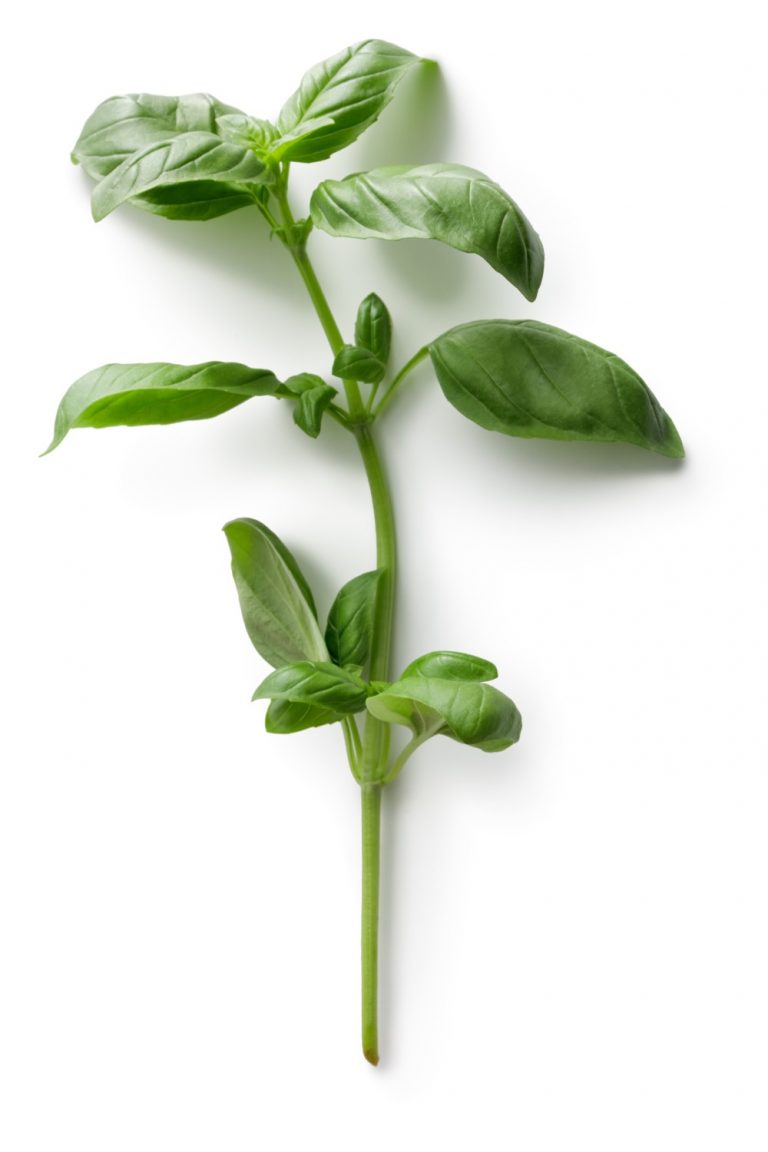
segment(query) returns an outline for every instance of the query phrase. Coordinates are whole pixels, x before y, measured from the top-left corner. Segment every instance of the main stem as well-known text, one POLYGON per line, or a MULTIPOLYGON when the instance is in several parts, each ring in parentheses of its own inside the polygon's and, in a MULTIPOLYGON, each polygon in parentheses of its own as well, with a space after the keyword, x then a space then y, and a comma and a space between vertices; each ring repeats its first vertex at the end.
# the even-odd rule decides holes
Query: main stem
MULTIPOLYGON (((362 908, 361 931, 362 991, 362 1042, 365 1058, 374 1065, 379 1061, 377 1015, 381 797, 382 781, 386 774, 389 749, 388 726, 369 715, 366 720, 360 769, 362 816, 362 908)), ((386 680, 388 675, 393 623, 396 569, 396 552, 394 514, 387 480, 357 382, 344 380, 351 424, 368 478, 375 520, 377 567, 381 573, 377 597, 370 657, 370 676, 372 680, 386 680)), ((302 241, 287 245, 305 284, 332 351, 338 353, 344 341, 302 241)), ((286 229, 295 226, 285 190, 281 188, 278 198, 286 229)))
POLYGON ((373 1066, 379 1062, 377 1011, 378 989, 378 936, 380 857, 380 817, 382 788, 380 784, 371 785, 363 783, 361 787, 362 837, 362 907, 361 930, 362 990, 362 1044, 364 1056, 373 1066))

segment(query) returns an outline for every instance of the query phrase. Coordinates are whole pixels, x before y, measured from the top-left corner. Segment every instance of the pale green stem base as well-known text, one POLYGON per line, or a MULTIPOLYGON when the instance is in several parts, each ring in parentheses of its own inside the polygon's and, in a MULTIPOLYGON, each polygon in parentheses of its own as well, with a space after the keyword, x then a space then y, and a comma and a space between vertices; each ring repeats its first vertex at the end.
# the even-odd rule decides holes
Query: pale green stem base
POLYGON ((377 1011, 378 987, 378 925, 379 913, 381 785, 361 785, 362 816, 362 993, 362 1043, 364 1056, 373 1066, 379 1063, 377 1011))

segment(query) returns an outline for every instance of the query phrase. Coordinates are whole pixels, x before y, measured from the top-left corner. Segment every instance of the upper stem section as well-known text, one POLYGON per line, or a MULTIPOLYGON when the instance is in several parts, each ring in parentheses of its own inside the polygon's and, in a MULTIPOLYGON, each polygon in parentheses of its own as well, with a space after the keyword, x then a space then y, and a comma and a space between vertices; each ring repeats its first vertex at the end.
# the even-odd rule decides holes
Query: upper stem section
MULTIPOLYGON (((297 242, 285 241, 287 246, 307 288, 309 294, 334 356, 344 347, 344 341, 329 304, 306 251, 306 243, 303 239, 297 242)), ((365 416, 365 409, 357 382, 353 380, 343 380, 351 417, 356 418, 365 416)), ((282 216, 284 227, 288 230, 295 229, 296 223, 289 205, 284 178, 276 193, 282 216)))
POLYGON ((376 539, 377 566, 382 572, 379 585, 370 658, 370 676, 372 680, 387 680, 393 625, 396 565, 397 560, 395 530, 393 507, 385 472, 370 427, 366 425, 355 428, 355 434, 368 480, 374 512, 376 539))

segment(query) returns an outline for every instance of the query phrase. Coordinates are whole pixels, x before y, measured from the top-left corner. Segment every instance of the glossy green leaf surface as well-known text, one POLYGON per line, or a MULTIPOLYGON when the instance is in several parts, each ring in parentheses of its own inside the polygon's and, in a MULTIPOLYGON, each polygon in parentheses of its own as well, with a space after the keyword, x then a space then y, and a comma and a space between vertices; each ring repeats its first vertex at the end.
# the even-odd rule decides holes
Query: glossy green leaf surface
POLYGON ((316 188, 310 201, 313 224, 334 236, 362 239, 433 239, 466 253, 476 253, 520 290, 529 301, 535 299, 543 276, 544 254, 539 237, 515 202, 496 184, 475 169, 449 164, 436 163, 415 167, 405 165, 381 168, 347 177, 340 181, 325 181, 316 188))
MULTIPOLYGON (((225 199, 231 196, 254 200, 248 185, 258 185, 272 179, 272 170, 250 150, 228 142, 211 132, 189 132, 169 140, 152 144, 128 157, 97 184, 92 193, 92 210, 95 221, 101 220, 127 200, 141 196, 154 196, 153 210, 157 211, 157 195, 174 188, 177 210, 188 195, 199 211, 201 185, 222 185, 225 199)), ((221 203, 216 201, 212 210, 220 214, 221 203)))
POLYGON ((72 157, 94 179, 101 180, 131 156, 151 146, 188 132, 215 133, 219 118, 235 115, 247 120, 243 113, 207 94, 198 93, 175 97, 146 94, 135 94, 112 97, 98 106, 86 122, 73 150, 72 157))
POLYGON ((323 416, 336 395, 336 389, 324 384, 301 394, 294 409, 294 420, 298 427, 312 438, 317 438, 321 430, 323 416))
POLYGON ((416 676, 432 677, 446 680, 485 681, 496 679, 499 675, 496 667, 491 663, 478 657, 451 651, 435 651, 424 655, 411 662, 402 673, 400 679, 407 679, 416 676))
POLYGON ((386 365, 368 350, 351 345, 344 345, 335 356, 332 368, 333 374, 341 379, 350 379, 370 383, 377 383, 384 377, 386 370, 386 365))
POLYGON ((290 734, 316 727, 338 722, 344 718, 342 714, 327 708, 284 699, 272 699, 267 709, 265 719, 265 729, 272 734, 290 734))
POLYGON ((361 303, 358 309, 355 326, 355 345, 370 352, 380 362, 386 366, 390 356, 392 332, 392 323, 389 311, 384 303, 376 293, 370 293, 361 303))
POLYGON ((301 373, 288 378, 284 383, 284 389, 296 396, 294 411, 294 421, 310 438, 316 438, 320 433, 323 415, 337 394, 336 389, 326 384, 320 376, 310 373, 301 373))
POLYGON ((335 122, 331 116, 319 116, 299 123, 296 127, 282 135, 278 133, 269 150, 269 154, 272 160, 277 161, 294 158, 300 146, 310 138, 315 136, 323 129, 327 129, 333 126, 335 122))
POLYGON ((462 414, 485 428, 516 436, 567 440, 624 441, 670 457, 681 458, 685 453, 674 424, 637 373, 615 355, 566 332, 532 320, 494 320, 465 324, 450 330, 429 345, 431 358, 444 395, 462 414))
POLYGON ((312 67, 303 78, 299 87, 282 108, 276 125, 284 138, 293 137, 281 154, 284 160, 311 162, 322 160, 350 144, 375 121, 392 98, 398 83, 409 69, 420 62, 418 57, 392 44, 378 40, 365 40, 312 67))
POLYGON ((380 694, 371 696, 366 703, 368 711, 380 720, 407 726, 418 736, 429 733, 446 736, 488 752, 504 750, 519 739, 522 723, 519 712, 511 700, 489 684, 421 676, 411 676, 398 680, 380 694))
POLYGON ((373 633, 376 598, 382 571, 377 569, 360 575, 347 582, 338 593, 329 612, 325 635, 326 644, 333 661, 340 665, 357 665, 364 667, 368 657, 373 633))
POLYGON ((224 528, 231 554, 233 575, 247 632, 254 646, 266 661, 276 668, 302 660, 328 660, 328 654, 316 617, 314 602, 308 585, 295 559, 281 540, 262 523, 248 518, 230 521, 224 528))
POLYGON ((355 674, 326 661, 314 661, 304 660, 281 667, 266 677, 256 690, 252 699, 286 700, 343 714, 353 714, 363 710, 368 692, 367 685, 355 674))
POLYGON ((161 363, 105 365, 83 376, 68 389, 59 406, 55 420, 54 436, 47 453, 57 447, 72 428, 151 425, 203 419, 219 415, 255 396, 279 395, 280 384, 272 372, 235 363, 211 361, 202 364, 184 365, 161 363))

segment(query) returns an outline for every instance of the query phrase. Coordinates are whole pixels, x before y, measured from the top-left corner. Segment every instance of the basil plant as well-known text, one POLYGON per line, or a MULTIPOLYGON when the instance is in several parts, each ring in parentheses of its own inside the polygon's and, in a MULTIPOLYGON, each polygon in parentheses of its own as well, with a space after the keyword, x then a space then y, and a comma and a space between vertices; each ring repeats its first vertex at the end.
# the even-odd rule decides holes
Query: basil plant
POLYGON ((301 432, 315 439, 331 419, 355 439, 370 488, 376 543, 375 563, 342 585, 324 622, 319 617, 311 588, 291 552, 272 529, 255 518, 233 519, 224 528, 245 628, 253 645, 270 669, 252 697, 266 703, 266 730, 284 735, 323 725, 338 725, 362 805, 362 1048, 367 1061, 378 1063, 377 984, 380 815, 382 796, 421 744, 440 735, 488 754, 506 750, 521 737, 521 716, 514 702, 494 685, 498 669, 484 657, 452 651, 430 651, 397 670, 390 666, 396 587, 395 521, 388 483, 379 454, 379 429, 415 367, 428 358, 447 402, 480 427, 510 436, 628 443, 668 457, 683 457, 682 443, 671 420, 638 374, 618 356, 554 326, 528 319, 476 319, 434 335, 402 365, 391 363, 392 320, 386 304, 373 292, 359 304, 353 332, 343 336, 308 255, 314 228, 336 237, 431 240, 480 257, 532 302, 541 284, 545 257, 539 236, 513 198, 487 175, 470 167, 440 162, 382 167, 318 184, 304 213, 297 216, 288 194, 291 165, 320 162, 354 142, 380 115, 406 74, 426 64, 419 57, 390 43, 367 39, 310 69, 273 121, 252 116, 209 95, 162 96, 145 94, 114 96, 98 106, 83 127, 72 156, 93 180, 92 211, 97 222, 126 204, 172 220, 206 221, 243 208, 257 212, 294 263, 328 341, 328 361, 281 380, 269 369, 230 362, 105 364, 72 383, 59 405, 50 452, 74 429, 173 423, 214 417, 253 399, 271 396, 288 405, 301 432))

